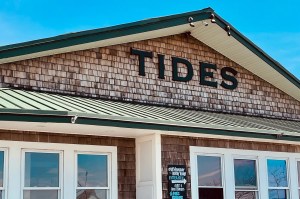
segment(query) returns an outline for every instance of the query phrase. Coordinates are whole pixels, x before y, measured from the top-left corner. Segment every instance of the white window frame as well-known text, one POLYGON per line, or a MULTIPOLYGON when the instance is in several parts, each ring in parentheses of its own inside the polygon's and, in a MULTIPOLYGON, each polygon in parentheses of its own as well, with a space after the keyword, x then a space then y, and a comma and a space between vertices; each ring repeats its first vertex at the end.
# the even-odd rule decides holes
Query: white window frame
MULTIPOLYGON (((266 159, 266 163, 267 165, 267 160, 282 160, 286 161, 286 166, 287 180, 288 186, 286 187, 269 187, 269 183, 268 186, 268 193, 269 191, 270 190, 286 190, 288 194, 288 199, 291 198, 290 187, 291 182, 290 181, 290 165, 289 158, 284 158, 276 157, 278 158, 271 157, 267 157, 266 159)), ((268 181, 269 179, 269 175, 267 175, 267 182, 270 182, 268 181)), ((267 173, 268 171, 268 166, 267 168, 267 173)))
POLYGON ((233 166, 233 176, 234 174, 234 160, 253 160, 255 161, 256 171, 257 189, 255 190, 247 189, 247 187, 244 188, 246 189, 237 189, 235 185, 235 175, 234 178, 234 186, 235 192, 256 192, 257 199, 261 199, 259 197, 260 189, 259 178, 260 174, 259 176, 258 164, 258 160, 257 157, 253 156, 246 156, 238 155, 234 155, 232 156, 233 166))
POLYGON ((110 194, 111 186, 111 175, 109 175, 111 172, 111 157, 109 153, 93 152, 88 152, 76 151, 75 154, 75 178, 76 186, 75 191, 77 194, 77 190, 87 190, 91 189, 100 190, 107 190, 107 195, 108 199, 111 199, 111 192, 110 194), (106 187, 78 187, 78 155, 102 155, 107 157, 107 164, 108 182, 108 186, 106 187))
POLYGON ((190 156, 191 178, 191 194, 193 199, 199 199, 198 192, 197 155, 201 155, 206 154, 206 155, 215 154, 223 155, 224 159, 224 174, 222 174, 224 177, 223 181, 224 193, 224 199, 235 199, 235 190, 234 167, 233 159, 243 158, 247 159, 247 157, 251 159, 256 159, 257 163, 257 171, 258 195, 259 199, 268 199, 269 197, 268 192, 269 188, 268 183, 267 159, 282 159, 287 160, 287 171, 289 187, 289 193, 290 199, 299 199, 299 190, 297 166, 297 160, 300 160, 300 153, 273 152, 269 151, 246 150, 240 149, 234 149, 220 148, 204 147, 190 146, 190 156))
POLYGON ((77 177, 75 174, 76 165, 75 162, 75 155, 77 151, 84 153, 102 153, 109 154, 110 158, 110 185, 111 189, 108 199, 118 199, 118 183, 117 146, 105 146, 89 145, 71 144, 51 143, 33 142, 11 141, 0 141, 0 150, 7 149, 7 152, 5 153, 6 163, 5 173, 6 177, 5 191, 5 199, 11 198, 16 199, 22 199, 23 193, 23 186, 24 181, 23 172, 25 171, 25 167, 23 169, 23 164, 25 165, 25 162, 21 160, 24 156, 22 151, 29 151, 33 152, 44 151, 55 152, 59 151, 63 154, 60 157, 64 160, 59 163, 62 164, 61 181, 61 199, 76 199, 76 190, 77 182, 75 181, 77 177))
MULTIPOLYGON (((218 157, 220 158, 221 174, 221 179, 222 177, 221 181, 222 185, 220 186, 200 186, 198 185, 198 189, 201 188, 219 188, 223 189, 223 195, 225 195, 225 184, 224 177, 225 179, 224 172, 224 168, 225 170, 224 163, 224 158, 222 154, 215 154, 209 153, 211 154, 204 153, 200 153, 196 156, 201 156, 214 157, 218 157)), ((196 168, 197 170, 197 177, 198 175, 198 167, 196 168)), ((197 183, 198 184, 198 180, 197 183)))
POLYGON ((7 194, 8 196, 7 192, 8 182, 8 152, 7 148, 2 148, 1 146, 0 151, 4 153, 4 157, 3 174, 3 187, 0 187, 0 191, 2 191, 2 197, 3 199, 7 199, 7 194), (4 191, 4 195, 3 193, 4 191))
POLYGON ((22 157, 21 162, 22 166, 21 177, 22 180, 21 185, 22 190, 21 191, 21 198, 23 199, 24 193, 24 191, 28 191, 49 190, 57 190, 58 192, 58 199, 62 199, 62 192, 63 174, 63 151, 47 150, 36 149, 38 150, 30 149, 23 149, 22 152, 22 157), (46 153, 44 154, 51 153, 58 154, 59 156, 59 186, 57 187, 25 187, 25 164, 26 163, 25 158, 25 154, 28 153, 46 153))

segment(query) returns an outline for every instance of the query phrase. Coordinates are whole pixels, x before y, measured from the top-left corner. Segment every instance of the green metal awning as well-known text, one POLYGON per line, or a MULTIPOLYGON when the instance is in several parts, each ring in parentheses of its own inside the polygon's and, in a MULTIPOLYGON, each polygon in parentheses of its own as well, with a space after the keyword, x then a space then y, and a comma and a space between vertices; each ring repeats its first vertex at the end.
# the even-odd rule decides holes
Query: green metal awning
POLYGON ((204 111, 183 109, 121 102, 101 99, 87 98, 48 93, 42 92, 28 91, 6 88, 0 89, 0 120, 5 121, 51 122, 85 124, 92 125, 103 125, 147 129, 157 129, 171 131, 181 131, 199 133, 206 133, 224 135, 243 136, 247 137, 278 138, 278 135, 284 135, 281 137, 291 137, 287 140, 294 140, 295 136, 300 142, 300 121, 295 121, 274 119, 208 112, 204 111))

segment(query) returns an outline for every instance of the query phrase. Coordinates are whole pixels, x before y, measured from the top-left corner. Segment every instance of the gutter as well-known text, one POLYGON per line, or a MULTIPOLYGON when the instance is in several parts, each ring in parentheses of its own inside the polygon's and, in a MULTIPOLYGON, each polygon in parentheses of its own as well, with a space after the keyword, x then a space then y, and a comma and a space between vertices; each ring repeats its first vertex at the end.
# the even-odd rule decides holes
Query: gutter
POLYGON ((126 119, 126 118, 122 120, 118 119, 114 119, 107 117, 89 117, 82 115, 76 115, 69 112, 59 112, 56 114, 54 114, 55 111, 46 111, 43 115, 42 111, 30 111, 26 113, 26 111, 22 111, 18 113, 6 110, 6 112, 2 111, 0 113, 0 121, 32 122, 51 123, 63 123, 68 124, 72 123, 84 125, 107 126, 123 128, 145 129, 150 130, 156 130, 176 132, 182 132, 202 134, 215 135, 219 135, 237 137, 241 137, 254 138, 275 140, 300 142, 300 134, 297 133, 272 131, 262 131, 260 132, 236 130, 212 128, 197 127, 196 125, 187 125, 185 126, 172 123, 163 123, 139 121, 126 119))

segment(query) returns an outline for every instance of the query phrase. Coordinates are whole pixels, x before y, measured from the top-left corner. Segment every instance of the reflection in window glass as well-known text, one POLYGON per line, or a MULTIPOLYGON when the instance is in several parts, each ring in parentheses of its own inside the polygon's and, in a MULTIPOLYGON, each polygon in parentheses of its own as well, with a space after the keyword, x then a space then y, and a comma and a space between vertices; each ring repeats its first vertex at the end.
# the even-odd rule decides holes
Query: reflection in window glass
POLYGON ((256 198, 256 193, 254 192, 240 191, 236 191, 235 194, 235 199, 256 199, 257 197, 256 198))
POLYGON ((237 199, 256 199, 257 197, 257 190, 258 192, 257 185, 257 178, 256 165, 256 161, 254 160, 240 159, 235 159, 234 161, 234 165, 235 185, 235 190, 236 188, 235 197, 237 199))
POLYGON ((287 161, 285 160, 273 160, 269 159, 267 160, 268 174, 269 194, 269 199, 288 199, 289 192, 288 187, 287 167, 287 161))
POLYGON ((198 187, 199 199, 222 199, 224 198, 223 193, 222 180, 221 159, 220 157, 212 156, 198 156, 197 158, 198 174, 198 187))
POLYGON ((275 189, 277 190, 269 190, 269 199, 288 199, 288 194, 287 190, 279 189, 275 189))
POLYGON ((256 164, 255 160, 236 159, 234 161, 234 167, 235 181, 235 185, 245 187, 245 186, 250 187, 256 188, 257 184, 256 169, 256 164))
POLYGON ((78 178, 76 194, 76 199, 107 199, 108 197, 109 186, 108 183, 108 155, 84 154, 77 154, 77 178, 78 178))
POLYGON ((25 192, 24 190, 24 194, 23 198, 26 199, 57 199, 58 197, 58 191, 56 190, 26 190, 25 192))
POLYGON ((286 161, 284 160, 273 160, 269 159, 267 160, 268 172, 268 179, 269 187, 286 187, 288 186, 287 175, 287 170, 286 161))
POLYGON ((100 190, 90 189, 88 190, 77 190, 76 197, 76 199, 106 199, 107 197, 107 191, 105 190, 100 190))
POLYGON ((57 153, 44 153, 26 152, 25 155, 25 187, 59 187, 59 154, 57 153))
POLYGON ((108 186, 108 182, 107 175, 108 175, 107 170, 107 156, 105 155, 95 155, 79 154, 78 157, 78 187, 106 187, 108 186))
POLYGON ((220 157, 206 156, 198 156, 198 160, 197 158, 198 164, 198 186, 222 186, 221 167, 221 159, 220 157))

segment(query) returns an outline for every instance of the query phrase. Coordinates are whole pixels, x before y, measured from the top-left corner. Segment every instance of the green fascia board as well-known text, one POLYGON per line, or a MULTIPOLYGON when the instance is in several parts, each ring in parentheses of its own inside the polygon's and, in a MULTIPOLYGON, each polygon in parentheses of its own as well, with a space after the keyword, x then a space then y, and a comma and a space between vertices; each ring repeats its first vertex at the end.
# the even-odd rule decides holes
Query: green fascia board
POLYGON ((0 47, 0 59, 8 58, 46 51, 58 49, 102 40, 109 39, 156 30, 180 25, 187 24, 187 18, 191 16, 195 22, 209 19, 212 13, 215 15, 217 24, 224 29, 229 24, 231 28, 231 35, 251 51, 263 60, 297 87, 300 88, 300 80, 283 67, 281 64, 276 61, 242 34, 213 11, 210 7, 202 10, 180 14, 144 20, 136 22, 125 24, 104 28, 61 35, 54 37, 10 45, 0 47))
MULTIPOLYGON (((107 119, 97 118, 78 117, 75 124, 88 125, 105 126, 125 128, 139 129, 152 130, 157 130, 174 132, 191 133, 200 134, 217 135, 235 137, 255 138, 262 139, 278 140, 287 141, 291 141, 300 142, 300 135, 298 136, 289 135, 277 136, 279 134, 257 133, 253 132, 235 131, 219 129, 213 129, 193 127, 185 126, 181 126, 166 124, 160 124, 139 122, 131 121, 111 120, 107 119)), ((71 124, 72 118, 75 116, 65 112, 61 112, 57 115, 49 114, 44 114, 43 111, 38 111, 43 114, 38 114, 34 113, 35 111, 24 113, 19 112, 13 113, 13 110, 5 112, 0 112, 0 121, 6 121, 29 122, 57 123, 71 124)))

